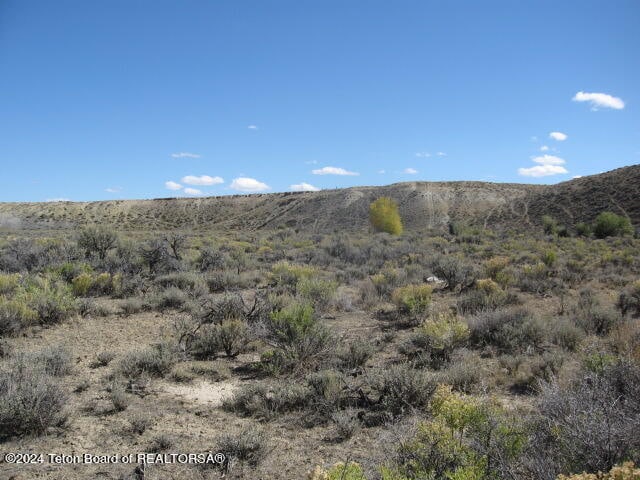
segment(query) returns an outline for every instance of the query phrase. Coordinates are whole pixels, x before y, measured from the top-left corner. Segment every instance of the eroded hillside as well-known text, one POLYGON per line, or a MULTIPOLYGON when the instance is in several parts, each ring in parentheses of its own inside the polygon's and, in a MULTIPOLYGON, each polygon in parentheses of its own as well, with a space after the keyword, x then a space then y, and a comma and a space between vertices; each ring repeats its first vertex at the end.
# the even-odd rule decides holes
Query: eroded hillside
POLYGON ((636 165, 601 174, 577 179, 552 186, 474 182, 408 182, 379 187, 357 187, 316 192, 263 194, 197 198, 171 198, 147 200, 127 200, 92 202, 20 203, 0 203, 0 223, 5 227, 28 229, 65 229, 90 223, 113 224, 124 230, 168 229, 177 228, 197 231, 214 229, 237 230, 273 229, 285 226, 311 232, 356 231, 368 228, 368 205, 379 196, 390 196, 398 202, 405 227, 411 230, 446 227, 451 221, 494 228, 538 224, 542 215, 550 214, 571 226, 579 221, 591 221, 600 211, 611 210, 629 217, 636 226, 640 221, 640 166, 636 165))

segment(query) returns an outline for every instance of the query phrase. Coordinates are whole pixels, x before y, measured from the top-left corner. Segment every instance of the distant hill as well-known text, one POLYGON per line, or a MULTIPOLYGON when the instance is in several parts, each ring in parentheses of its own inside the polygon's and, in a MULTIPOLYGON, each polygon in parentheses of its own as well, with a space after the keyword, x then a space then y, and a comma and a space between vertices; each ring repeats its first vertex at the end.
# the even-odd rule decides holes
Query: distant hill
POLYGON ((548 214, 569 225, 582 221, 591 221, 600 211, 608 210, 628 216, 634 225, 640 225, 640 164, 578 179, 551 186, 476 182, 407 182, 378 187, 356 187, 316 192, 295 192, 196 198, 170 198, 147 200, 126 200, 91 202, 0 203, 0 227, 12 229, 70 229, 93 223, 112 225, 119 230, 160 230, 181 229, 197 231, 216 230, 252 230, 288 227, 317 232, 364 230, 368 228, 368 205, 379 196, 390 196, 398 202, 405 227, 410 230, 445 227, 452 222, 496 228, 520 228, 539 224, 542 215, 548 214))

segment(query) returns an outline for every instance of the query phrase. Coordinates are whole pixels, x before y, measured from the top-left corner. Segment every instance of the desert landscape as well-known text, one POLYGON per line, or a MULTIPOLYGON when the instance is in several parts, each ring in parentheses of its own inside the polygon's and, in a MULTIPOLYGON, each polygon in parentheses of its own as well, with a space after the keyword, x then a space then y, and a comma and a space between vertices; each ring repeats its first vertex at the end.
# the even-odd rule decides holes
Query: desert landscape
POLYGON ((531 1, 495 0, 108 0, 0 0, 0 480, 640 480, 640 109, 640 4, 637 0, 531 1))
POLYGON ((0 284, 0 450, 25 454, 24 463, 1 463, 2 478, 94 478, 131 479, 286 478, 332 479, 479 478, 556 479, 557 475, 611 470, 640 455, 640 240, 636 237, 640 214, 640 167, 635 166, 550 186, 466 182, 418 183, 294 194, 82 203, 1 203, 0 284), (222 453, 223 457, 194 462, 162 461, 162 455, 222 453), (126 461, 73 461, 84 453, 99 456, 134 455, 126 461))

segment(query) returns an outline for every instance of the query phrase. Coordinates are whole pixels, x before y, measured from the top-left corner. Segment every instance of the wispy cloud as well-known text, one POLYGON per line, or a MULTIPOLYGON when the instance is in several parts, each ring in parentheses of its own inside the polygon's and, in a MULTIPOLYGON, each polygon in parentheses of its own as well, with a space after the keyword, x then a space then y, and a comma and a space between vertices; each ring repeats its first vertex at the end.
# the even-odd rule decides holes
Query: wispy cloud
POLYGON ((194 195, 192 196, 202 195, 203 193, 201 190, 193 188, 188 187, 184 189, 184 193, 185 193, 188 195, 194 195))
POLYGON ((403 173, 408 174, 416 174, 419 172, 415 169, 410 167, 403 169, 403 173))
POLYGON ((549 147, 545 145, 544 145, 540 147, 540 151, 544 152, 549 150, 549 147))
POLYGON ((182 189, 182 185, 176 182, 172 181, 166 181, 165 184, 165 188, 166 188, 170 190, 178 190, 182 189))
POLYGON ((415 153, 415 156, 419 158, 428 158, 432 156, 431 153, 427 152, 419 152, 415 153))
POLYGON ((436 153, 436 155, 441 157, 446 156, 448 155, 444 152, 440 151, 436 153))
POLYGON ((304 164, 314 165, 318 163, 317 160, 309 160, 304 162, 306 163, 304 164))
POLYGON ((301 182, 303 183, 290 185, 290 189, 294 191, 318 191, 321 189, 317 187, 312 185, 305 182, 301 182))
POLYGON ((333 175, 352 176, 356 176, 360 173, 348 171, 343 168, 339 167, 326 166, 320 169, 315 169, 311 172, 316 175, 333 175))
POLYGON ((559 157, 551 155, 546 154, 541 156, 532 157, 532 160, 536 163, 544 165, 563 165, 567 162, 565 160, 559 157))
POLYGON ((247 128, 251 130, 257 130, 260 128, 256 125, 249 125, 247 128))
POLYGON ((259 192, 264 191, 270 189, 268 185, 255 179, 247 177, 238 177, 231 182, 230 188, 238 191, 245 192, 259 192))
POLYGON ((556 131, 554 131, 549 133, 549 137, 557 141, 563 141, 567 139, 568 137, 568 135, 564 133, 556 131))
POLYGON ((66 198, 50 198, 52 199, 47 199, 44 201, 49 202, 66 202, 71 201, 70 199, 66 198))
POLYGON ((111 193, 118 193, 122 191, 122 188, 120 187, 109 187, 105 189, 106 192, 111 193))
POLYGON ((603 93, 592 93, 579 91, 575 95, 572 100, 578 102, 590 102, 592 110, 597 110, 600 108, 609 108, 619 110, 625 107, 624 101, 618 97, 603 93))
POLYGON ((187 152, 180 152, 178 153, 173 153, 172 152, 171 157, 176 158, 199 158, 202 156, 201 155, 193 153, 187 152))
POLYGON ((376 173, 381 174, 385 174, 386 172, 386 170, 382 169, 381 169, 376 173))
POLYGON ((191 185, 206 186, 224 183, 224 179, 218 176, 213 177, 206 175, 197 176, 189 175, 182 178, 181 181, 186 184, 191 185))
POLYGON ((523 176, 532 177, 538 177, 551 176, 560 174, 564 174, 568 173, 567 169, 562 166, 554 165, 538 165, 528 168, 519 168, 518 171, 519 175, 523 176))

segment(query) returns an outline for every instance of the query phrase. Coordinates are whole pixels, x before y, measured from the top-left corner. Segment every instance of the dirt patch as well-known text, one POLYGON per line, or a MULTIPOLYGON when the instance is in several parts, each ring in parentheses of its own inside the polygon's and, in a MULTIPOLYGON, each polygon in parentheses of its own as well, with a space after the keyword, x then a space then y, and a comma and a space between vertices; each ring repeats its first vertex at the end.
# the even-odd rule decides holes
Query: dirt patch
POLYGON ((159 389, 169 394, 188 400, 214 407, 218 407, 222 405, 223 400, 227 399, 235 392, 238 387, 238 383, 225 381, 213 383, 205 380, 192 384, 185 385, 166 383, 159 385, 159 389))

